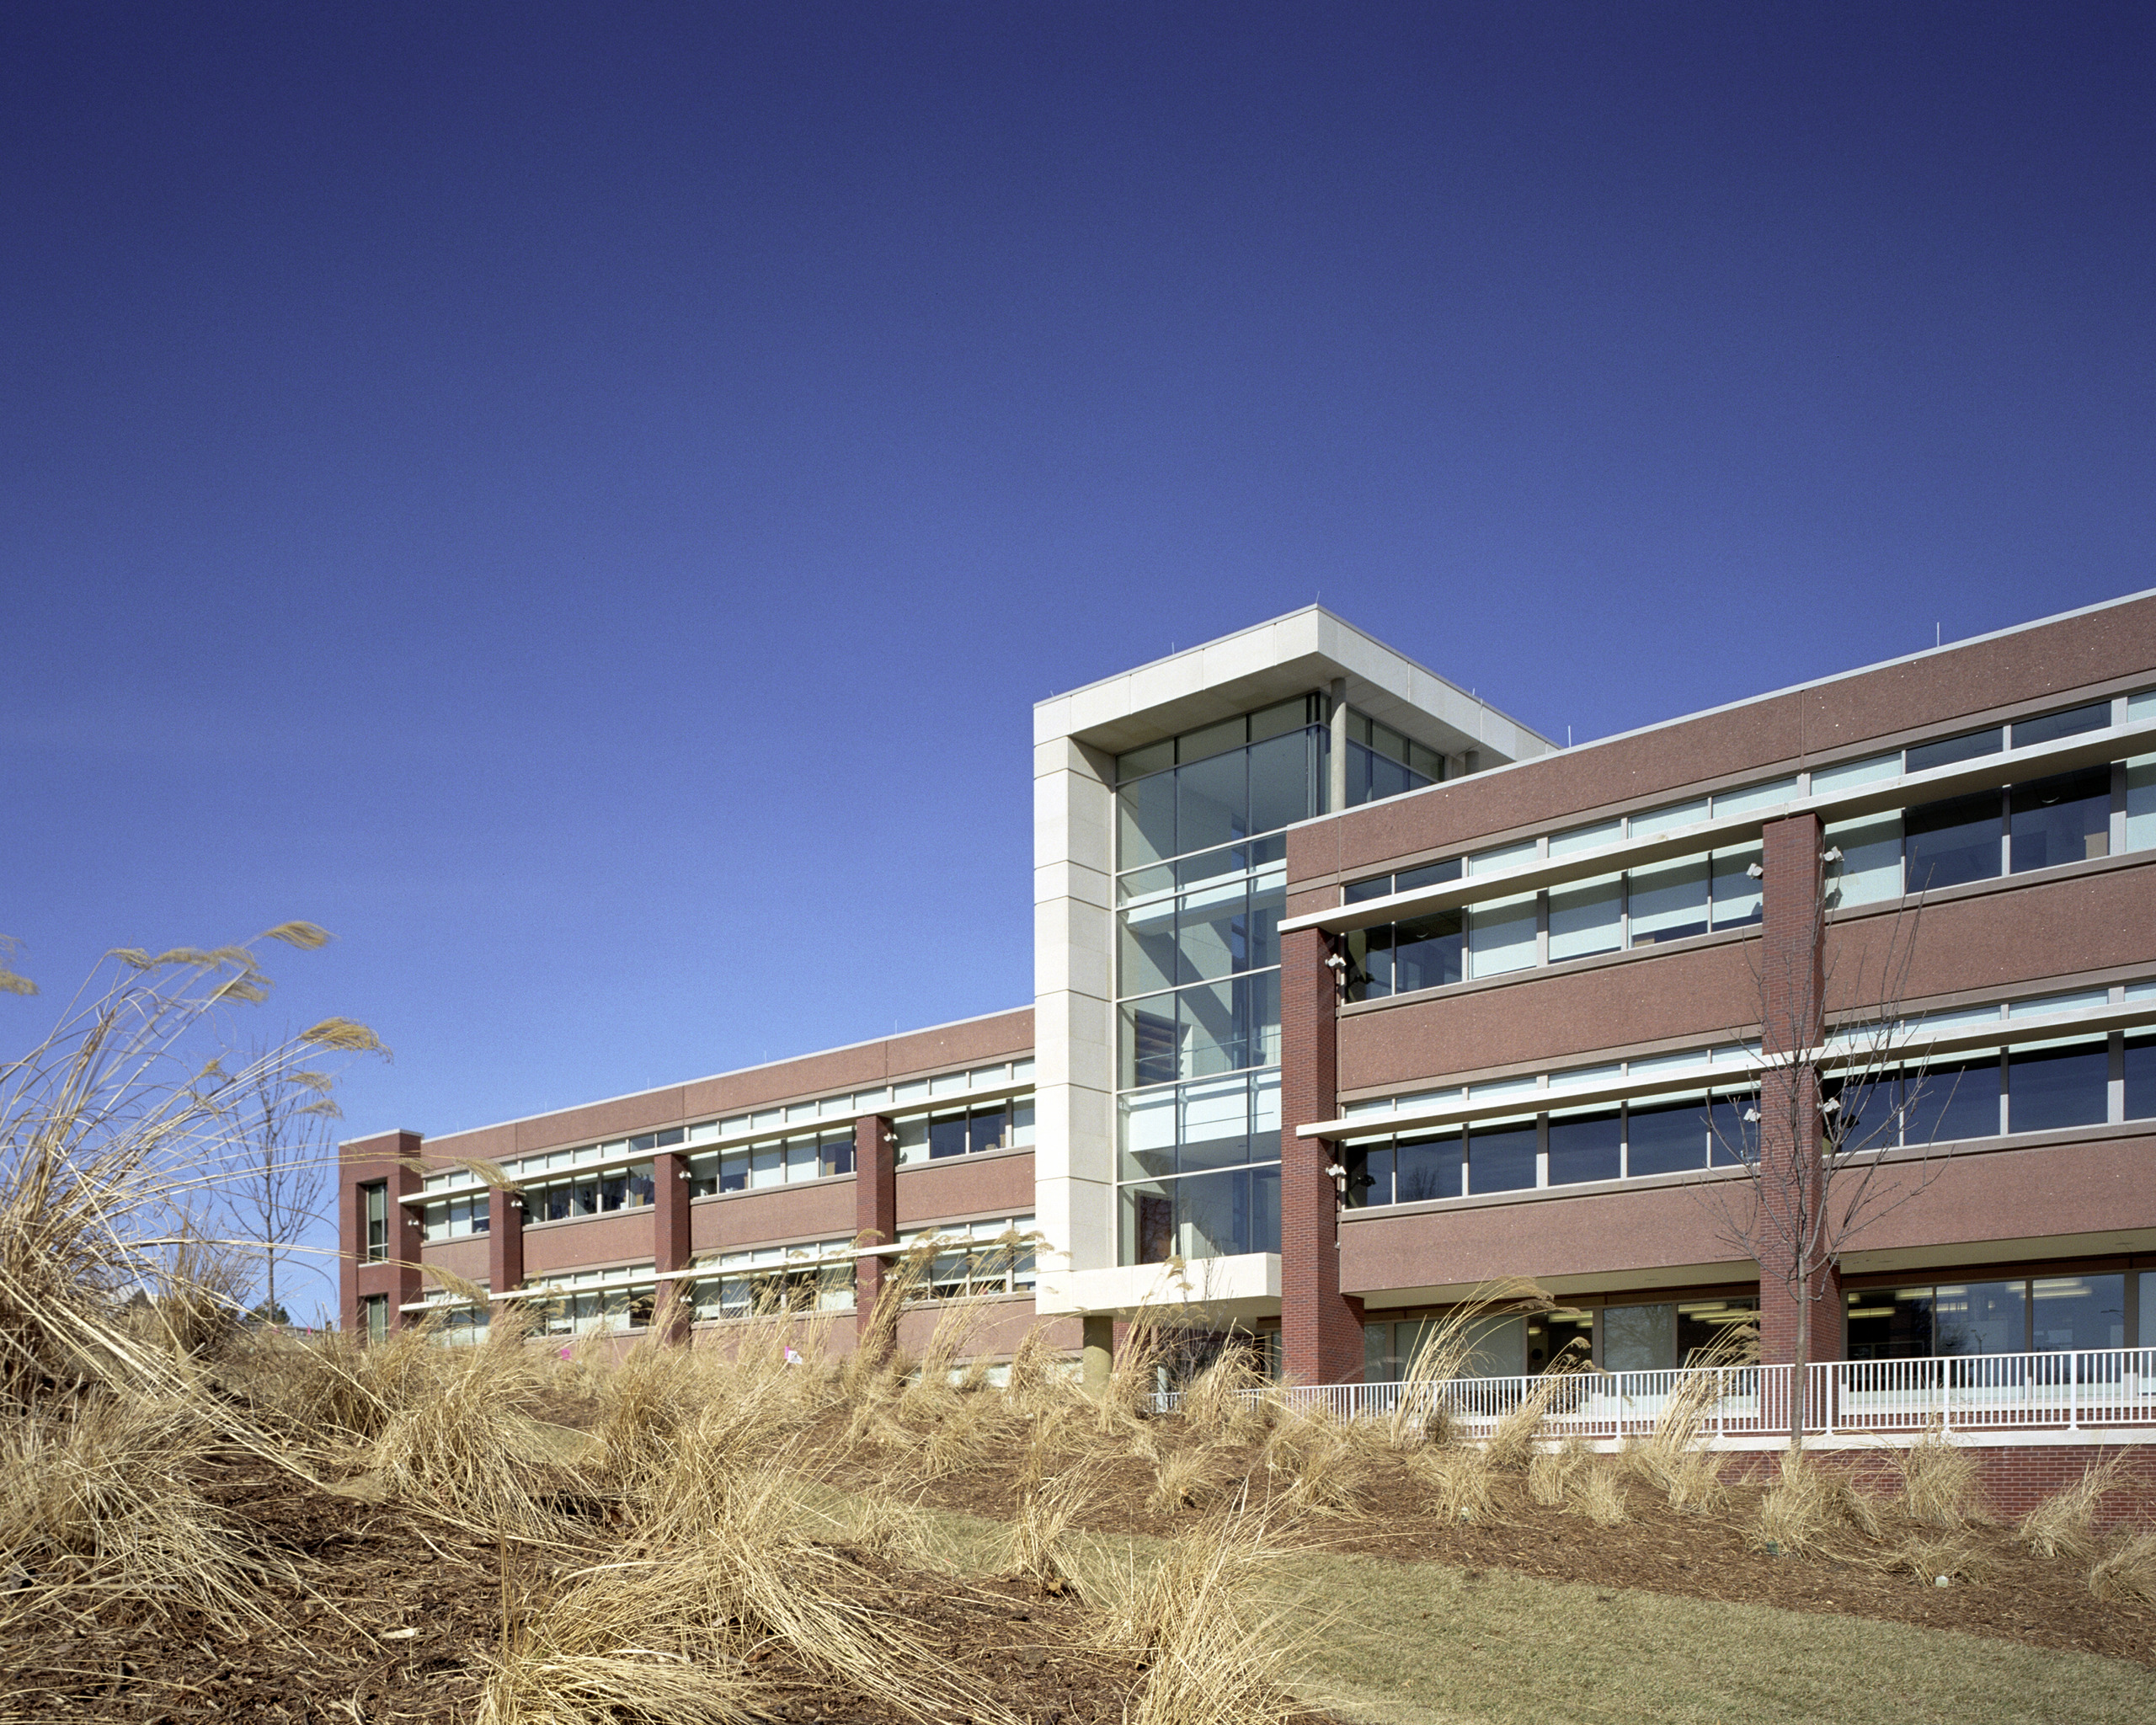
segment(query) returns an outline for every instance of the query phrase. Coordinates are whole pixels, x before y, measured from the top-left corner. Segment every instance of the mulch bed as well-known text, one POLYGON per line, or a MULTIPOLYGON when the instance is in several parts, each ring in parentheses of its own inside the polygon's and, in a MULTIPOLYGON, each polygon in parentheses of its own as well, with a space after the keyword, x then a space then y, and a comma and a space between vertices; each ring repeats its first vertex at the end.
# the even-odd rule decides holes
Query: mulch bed
MULTIPOLYGON (((278 1625, 235 1634, 184 1610, 156 1623, 115 1612, 76 1616, 59 1610, 13 1628, 0 1643, 0 1722, 91 1720, 154 1725, 214 1720, 300 1725, 469 1721, 476 1712, 488 1651, 499 1645, 504 1610, 500 1550, 424 1514, 340 1496, 238 1463, 205 1493, 248 1522, 264 1546, 298 1559, 319 1599, 288 1593, 270 1601, 278 1625)), ((945 1656, 1011 1713, 1036 1725, 1112 1725, 1123 1717, 1143 1671, 1086 1645, 1087 1620, 1077 1601, 1016 1580, 970 1585, 943 1574, 913 1574, 856 1552, 878 1583, 868 1602, 908 1619, 922 1645, 945 1656)), ((885 1699, 846 1691, 775 1653, 751 1661, 752 1674, 769 1689, 768 1717, 799 1725, 922 1725, 885 1699)), ((542 1559, 510 1546, 512 1598, 543 1586, 542 1559)))
MULTIPOLYGON (((1660 1497, 1635 1482, 1627 1488, 1631 1522, 1603 1529, 1580 1514, 1534 1503, 1519 1479, 1500 1479, 1498 1516, 1462 1525, 1424 1509, 1422 1492, 1396 1459, 1377 1460, 1357 1517, 1299 1519, 1295 1534, 1330 1551, 1443 1563, 1470 1571, 1502 1568, 1545 1579, 1886 1620, 2156 1664, 2156 1608, 2098 1600, 2087 1589, 2085 1565, 2040 1558, 2015 1542, 2008 1528, 1975 1525, 1967 1531, 1987 1560, 1987 1578, 1946 1587, 1843 1557, 1767 1557, 1746 1545, 1760 1490, 1732 1484, 1727 1509, 1713 1514, 1673 1513, 1660 1497)), ((991 1456, 975 1467, 922 1485, 900 1460, 869 1450, 855 1458, 860 1470, 882 1471, 887 1489, 935 1507, 1002 1519, 1015 1513, 1019 1458, 991 1456)), ((1075 1524, 1097 1531, 1169 1537, 1199 1518, 1196 1509, 1163 1515, 1148 1507, 1155 1472, 1142 1459, 1127 1453, 1100 1466, 1090 1506, 1075 1524)), ((1233 1471, 1248 1481, 1251 1503, 1262 1505, 1271 1495, 1262 1454, 1254 1445, 1223 1452, 1233 1471)), ((1871 1552, 1884 1557, 1907 1537, 1944 1539, 1943 1531, 1901 1521, 1881 1504, 1888 1539, 1871 1552)), ((1179 1441, 1173 1423, 1156 1423, 1164 1452, 1179 1441)))

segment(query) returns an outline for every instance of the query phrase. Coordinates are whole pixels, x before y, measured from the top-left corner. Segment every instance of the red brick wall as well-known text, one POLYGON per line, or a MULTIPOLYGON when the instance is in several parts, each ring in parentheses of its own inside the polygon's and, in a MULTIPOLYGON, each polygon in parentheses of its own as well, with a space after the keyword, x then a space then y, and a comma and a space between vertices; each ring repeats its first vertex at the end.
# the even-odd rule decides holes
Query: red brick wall
MULTIPOLYGON (((2044 1499, 2078 1481, 2086 1469, 2124 1453, 2121 1484, 2100 1503, 2095 1520, 2100 1531, 2123 1526, 2139 1531, 2156 1531, 2156 1444, 1990 1446, 1956 1443, 1980 1457, 1979 1489, 1983 1513, 2002 1524, 2012 1525, 2044 1499)), ((1898 1450, 1812 1451, 1811 1459, 1846 1472, 1859 1487, 1876 1496, 1892 1496, 1899 1491, 1898 1450)), ((1780 1472, 1780 1451, 1741 1454, 1732 1459, 1729 1477, 1764 1482, 1780 1472)))
POLYGON ((408 1162, 419 1155, 421 1142, 418 1134, 392 1131, 340 1146, 339 1183, 340 1228, 340 1321, 345 1329, 362 1333, 361 1301, 379 1294, 389 1297, 391 1326, 399 1327, 408 1320, 398 1308, 421 1297, 422 1217, 416 1207, 400 1204, 399 1198, 419 1190, 424 1177, 408 1162), (365 1263, 365 1215, 360 1188, 379 1181, 387 1188, 389 1226, 387 1262, 365 1263))
MULTIPOLYGON (((857 1119, 855 1132, 856 1244, 889 1243, 897 1234, 896 1134, 889 1118, 879 1116, 857 1119)), ((865 1328, 883 1287, 885 1264, 881 1258, 867 1256, 856 1259, 857 1328, 865 1328)))
POLYGON ((1337 988, 1326 937, 1315 929, 1286 934, 1282 940, 1282 1341, 1285 1375, 1293 1382, 1336 1383, 1358 1381, 1363 1371, 1362 1301, 1341 1293, 1337 1187, 1325 1170, 1333 1159, 1334 1146, 1323 1140, 1298 1138, 1297 1127, 1337 1115, 1336 1022, 1337 988))
MULTIPOLYGON (((1819 1225, 1833 1227, 1833 1201, 1822 1180, 1817 1072, 1806 1067, 1771 1069, 1763 1076, 1758 1096, 1760 1178, 1755 1188, 1753 1252, 1760 1266, 1760 1335, 1762 1359, 1783 1364, 1795 1359, 1801 1299, 1808 1305, 1807 1359, 1838 1359, 1843 1352, 1843 1309, 1838 1274, 1830 1268, 1816 1271, 1801 1288, 1794 1279, 1800 1239, 1815 1254, 1833 1243, 1819 1225)), ((1769 1055, 1817 1047, 1822 1033, 1824 990, 1821 943, 1822 831, 1818 817, 1808 814, 1767 824, 1763 830, 1763 922, 1758 953, 1763 1049, 1769 1055)))

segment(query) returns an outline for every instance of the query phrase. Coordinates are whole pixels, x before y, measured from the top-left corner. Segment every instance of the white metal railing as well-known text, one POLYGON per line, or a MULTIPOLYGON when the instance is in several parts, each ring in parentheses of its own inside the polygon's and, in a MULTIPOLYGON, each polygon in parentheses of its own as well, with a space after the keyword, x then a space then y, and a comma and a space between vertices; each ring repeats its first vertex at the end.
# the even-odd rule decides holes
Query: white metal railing
MULTIPOLYGON (((1934 1427, 1952 1431, 2156 1425, 2156 1348, 1818 1363, 1806 1366, 1801 1429, 1808 1435, 1919 1433, 1934 1427)), ((1786 1365, 1458 1379, 1439 1383, 1368 1382, 1244 1391, 1246 1397, 1278 1395, 1292 1408, 1321 1407, 1340 1420, 1403 1416, 1418 1423, 1442 1416, 1463 1436, 1483 1439, 1535 1403, 1540 1406, 1540 1430, 1546 1436, 1604 1440, 1647 1435, 1668 1415, 1693 1418, 1703 1439, 1772 1435, 1790 1430, 1792 1368, 1786 1365)), ((1156 1409, 1171 1411, 1182 1399, 1179 1391, 1156 1395, 1156 1409)))

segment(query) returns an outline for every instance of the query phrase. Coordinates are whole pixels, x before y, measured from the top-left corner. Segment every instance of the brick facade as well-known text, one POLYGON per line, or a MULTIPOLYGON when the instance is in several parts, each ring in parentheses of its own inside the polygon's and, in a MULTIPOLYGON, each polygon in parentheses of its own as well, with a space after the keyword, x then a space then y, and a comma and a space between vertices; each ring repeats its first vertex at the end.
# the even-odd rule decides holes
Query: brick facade
POLYGON ((1284 1371, 1290 1381, 1329 1383, 1358 1381, 1363 1374, 1362 1300, 1341 1293, 1338 1190, 1327 1170, 1337 1150, 1328 1140, 1298 1138, 1297 1127, 1334 1117, 1337 1111, 1336 1015, 1338 989, 1329 943, 1318 930, 1290 932, 1282 938, 1281 1215, 1281 1329, 1284 1371))
MULTIPOLYGON (((1796 1282, 1797 1247, 1801 1240, 1815 1259, 1829 1241, 1834 1217, 1819 1152, 1819 1089, 1816 1068, 1806 1065, 1770 1067, 1761 1080, 1758 1101, 1758 1178, 1749 1208, 1759 1273, 1761 1353, 1768 1363, 1786 1363, 1796 1357, 1801 1300, 1808 1290, 1807 1358, 1812 1361, 1841 1357, 1843 1305, 1838 1273, 1831 1265, 1816 1268, 1802 1290, 1796 1282)), ((1808 814, 1766 824, 1763 829, 1763 913, 1757 959, 1762 1049, 1768 1056, 1817 1049, 1823 1033, 1824 1001, 1822 827, 1817 816, 1808 814)))
MULTIPOLYGON (((854 1142, 857 1246, 889 1244, 897 1238, 896 1134, 889 1116, 864 1117, 856 1122, 854 1142)), ((885 1282, 886 1260, 878 1255, 863 1255, 855 1259, 857 1333, 866 1330, 885 1282)))
POLYGON ((414 1163, 423 1146, 419 1135, 397 1130, 354 1141, 340 1147, 339 1177, 340 1230, 340 1312, 343 1327, 356 1333, 365 1334, 364 1301, 371 1297, 387 1297, 392 1327, 406 1322, 401 1308, 420 1299, 422 1218, 415 1208, 398 1200, 419 1190, 424 1178, 414 1163), (387 1189, 388 1230, 386 1257, 379 1262, 366 1259, 364 1188, 377 1183, 387 1189))

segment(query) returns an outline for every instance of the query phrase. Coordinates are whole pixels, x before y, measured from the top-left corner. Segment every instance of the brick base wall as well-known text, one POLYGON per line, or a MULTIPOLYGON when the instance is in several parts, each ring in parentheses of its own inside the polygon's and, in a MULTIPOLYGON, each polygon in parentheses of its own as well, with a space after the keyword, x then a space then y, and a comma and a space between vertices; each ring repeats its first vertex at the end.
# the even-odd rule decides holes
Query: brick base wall
MULTIPOLYGON (((2085 1470, 2122 1453, 2126 1456, 2120 1486, 2100 1503, 2095 1522, 2100 1532, 2123 1526, 2141 1532, 2156 1532, 2156 1444, 1988 1446, 1956 1444, 1979 1458, 1983 1512, 2003 1525, 2011 1525, 2042 1500, 2079 1480, 2085 1470)), ((1886 1496, 1898 1493, 1900 1478, 1894 1450, 1808 1451, 1819 1464, 1844 1471, 1857 1487, 1872 1495, 1886 1496)), ((1728 1478, 1764 1482, 1780 1472, 1780 1451, 1740 1453, 1731 1457, 1728 1478)))

